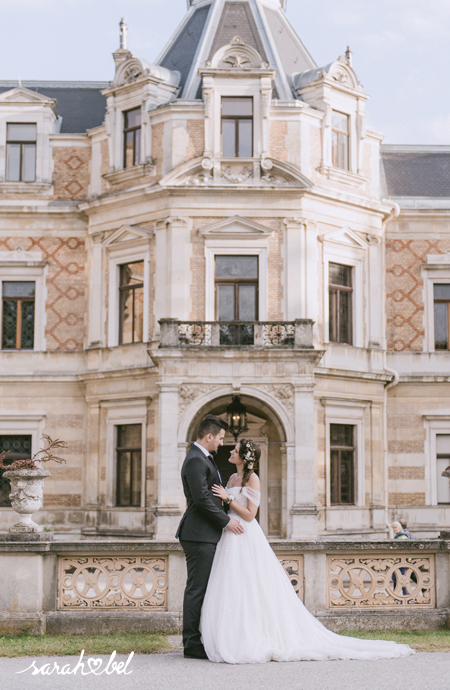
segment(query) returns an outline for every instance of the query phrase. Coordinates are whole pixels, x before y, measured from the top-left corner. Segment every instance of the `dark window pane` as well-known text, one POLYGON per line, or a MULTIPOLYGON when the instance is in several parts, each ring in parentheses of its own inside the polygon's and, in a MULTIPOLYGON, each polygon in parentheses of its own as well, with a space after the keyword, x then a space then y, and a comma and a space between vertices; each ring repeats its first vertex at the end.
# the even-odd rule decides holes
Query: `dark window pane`
POLYGON ((339 467, 339 451, 331 451, 330 458, 330 496, 331 504, 335 504, 339 503, 339 479, 338 475, 339 467))
POLYGON ((22 147, 22 181, 27 182, 31 182, 35 181, 36 155, 36 144, 24 144, 22 147))
POLYGON ((350 307, 351 293, 340 291, 339 294, 339 343, 351 344, 351 330, 350 307))
POLYGON ((436 299, 440 299, 449 300, 450 302, 450 285, 446 284, 434 284, 434 298, 436 299))
POLYGON ((132 286, 144 283, 144 263, 145 262, 141 261, 128 264, 120 265, 120 287, 128 286, 132 286))
POLYGON ((134 325, 133 342, 143 342, 143 327, 144 305, 144 291, 142 287, 134 289, 134 325))
POLYGON ((34 301, 23 301, 21 306, 22 308, 21 340, 21 349, 34 349, 34 331, 35 309, 35 305, 34 301))
POLYGON ((330 426, 330 441, 332 447, 348 447, 352 448, 354 443, 353 439, 354 431, 354 425, 332 424, 330 426))
POLYGON ((253 98, 222 98, 222 115, 227 116, 253 116, 253 98))
POLYGON ((142 436, 141 437, 142 428, 141 424, 129 424, 125 425, 121 425, 117 427, 117 434, 118 448, 141 448, 142 436))
POLYGON ((220 255, 216 257, 216 278, 237 278, 258 279, 258 256, 220 256, 220 255))
POLYGON ((35 297, 35 282, 4 281, 3 284, 3 297, 35 297))
POLYGON ((134 166, 134 131, 125 134, 125 154, 124 167, 126 168, 134 166))
POLYGON ((444 302, 435 302, 434 307, 435 342, 435 350, 448 350, 448 303, 444 302))
POLYGON ((329 285, 337 285, 347 287, 351 287, 351 267, 333 263, 329 263, 329 285))
POLYGON ((121 336, 120 340, 121 344, 129 344, 133 342, 133 289, 122 291, 120 296, 121 322, 121 336))
POLYGON ((122 506, 140 506, 141 500, 141 439, 142 427, 139 423, 132 425, 121 425, 117 427, 117 505, 122 506))
POLYGON ((131 452, 119 452, 117 460, 117 504, 120 506, 130 506, 131 502, 131 452))
POLYGON ((218 321, 231 321, 235 320, 235 290, 234 285, 217 285, 218 295, 218 321))
POLYGON ((332 116, 332 128, 339 130, 345 133, 348 133, 348 115, 343 114, 335 111, 333 111, 332 116))
POLYGON ((130 128, 139 127, 141 126, 141 110, 142 109, 138 108, 124 113, 125 127, 126 129, 130 128))
POLYGON ((20 181, 20 151, 21 147, 20 144, 7 144, 7 156, 6 181, 20 181))
POLYGON ((141 129, 139 129, 135 131, 135 142, 134 161, 134 165, 140 165, 141 161, 141 129))
POLYGON ((239 157, 244 157, 251 158, 253 155, 253 124, 252 120, 239 120, 239 157))
POLYGON ((353 503, 353 451, 340 451, 340 481, 341 487, 340 503, 345 504, 353 503))
POLYGON ((222 156, 226 158, 234 158, 236 155, 236 127, 235 120, 222 120, 222 156))
POLYGON ((36 141, 36 124, 8 124, 7 129, 7 141, 16 141, 23 142, 27 141, 34 142, 36 141))
MULTIPOLYGON (((10 464, 14 461, 20 459, 30 459, 32 452, 32 439, 31 435, 2 435, 0 438, 0 452, 9 451, 4 461, 4 464, 10 464)), ((10 506, 9 494, 11 490, 9 481, 1 475, 4 473, 0 470, 0 506, 10 506)))
POLYGON ((337 306, 338 294, 336 290, 329 289, 329 338, 330 342, 335 342, 338 340, 337 333, 337 306))
POLYGON ((131 457, 131 462, 132 464, 131 469, 132 473, 131 482, 131 505, 136 507, 140 506, 141 500, 141 451, 137 452, 132 452, 131 457))
POLYGON ((8 301, 4 300, 3 303, 2 336, 2 349, 16 349, 17 321, 17 301, 8 301))
POLYGON ((238 289, 239 291, 239 310, 238 321, 256 321, 256 286, 252 285, 240 285, 238 289))

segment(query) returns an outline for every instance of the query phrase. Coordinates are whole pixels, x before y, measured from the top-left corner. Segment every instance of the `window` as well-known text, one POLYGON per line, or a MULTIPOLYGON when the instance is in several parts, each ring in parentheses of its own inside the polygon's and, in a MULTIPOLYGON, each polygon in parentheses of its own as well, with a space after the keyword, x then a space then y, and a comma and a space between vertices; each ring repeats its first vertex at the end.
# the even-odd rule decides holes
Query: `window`
POLYGON ((120 300, 119 344, 129 344, 143 341, 144 307, 144 261, 138 261, 138 262, 120 265, 120 282, 119 286, 120 300))
POLYGON ((333 111, 332 116, 332 166, 345 170, 349 170, 349 116, 335 111, 333 111))
POLYGON ((141 507, 141 461, 142 451, 141 447, 142 437, 142 424, 117 425, 117 445, 116 449, 117 459, 116 490, 116 505, 128 507, 141 507))
POLYGON ((225 158, 251 158, 253 155, 253 98, 222 98, 222 156, 225 158))
POLYGON ((450 464, 450 435, 444 434, 437 434, 436 439, 437 465, 437 500, 438 504, 450 504, 450 479, 446 477, 442 477, 442 473, 450 464))
POLYGON ((124 112, 124 159, 123 168, 129 168, 141 163, 141 108, 137 108, 132 110, 124 112))
POLYGON ((450 337, 449 333, 450 321, 449 317, 450 311, 450 284, 434 284, 434 318, 435 350, 450 350, 450 337))
MULTIPOLYGON (((9 452, 4 461, 5 464, 11 464, 13 461, 21 459, 30 459, 32 450, 32 435, 0 435, 0 453, 5 451, 9 452)), ((11 490, 9 480, 5 479, 0 471, 0 506, 10 506, 9 494, 11 490)))
MULTIPOLYGON (((215 257, 216 311, 216 320, 226 322, 253 322, 258 320, 258 256, 232 256, 220 255, 215 257)), ((240 325, 223 325, 220 329, 220 344, 254 344, 254 326, 247 323, 240 325)))
POLYGON ((352 344, 352 268, 348 266, 333 263, 329 263, 329 338, 330 342, 352 344))
POLYGON ((36 171, 36 124, 7 124, 7 145, 6 168, 6 180, 16 182, 20 181, 25 182, 31 182, 35 181, 36 171))
POLYGON ((355 450, 354 442, 355 430, 354 425, 330 424, 330 473, 331 505, 350 505, 354 504, 354 472, 355 450))
POLYGON ((4 281, 2 284, 2 349, 34 349, 35 302, 35 282, 28 282, 4 281))

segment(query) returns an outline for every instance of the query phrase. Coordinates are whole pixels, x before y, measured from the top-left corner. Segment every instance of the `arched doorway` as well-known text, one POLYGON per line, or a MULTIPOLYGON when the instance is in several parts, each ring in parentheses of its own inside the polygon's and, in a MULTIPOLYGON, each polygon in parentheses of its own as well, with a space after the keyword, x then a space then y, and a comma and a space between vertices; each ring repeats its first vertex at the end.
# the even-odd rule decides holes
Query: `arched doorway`
MULTIPOLYGON (((286 440, 284 428, 277 415, 263 402, 253 397, 246 395, 240 395, 241 400, 247 409, 248 430, 242 435, 256 441, 261 447, 261 458, 258 471, 261 482, 261 504, 258 516, 261 526, 267 536, 271 537, 286 538, 286 440)), ((226 411, 233 398, 229 395, 220 397, 208 402, 197 412, 190 425, 186 442, 191 443, 196 440, 197 430, 200 420, 207 414, 214 414, 226 418, 226 411)), ((233 466, 228 461, 230 452, 235 445, 234 437, 228 431, 224 440, 224 445, 217 455, 216 459, 225 485, 230 475, 234 472, 233 466)))

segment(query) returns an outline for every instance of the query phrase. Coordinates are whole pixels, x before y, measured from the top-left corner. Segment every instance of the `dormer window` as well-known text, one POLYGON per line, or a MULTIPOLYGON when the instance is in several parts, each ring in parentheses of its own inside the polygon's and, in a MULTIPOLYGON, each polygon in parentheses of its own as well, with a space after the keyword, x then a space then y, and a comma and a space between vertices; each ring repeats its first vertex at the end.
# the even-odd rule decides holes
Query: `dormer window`
POLYGON ((36 132, 37 128, 36 124, 14 124, 12 123, 7 125, 7 145, 6 168, 6 180, 13 182, 34 182, 36 178, 36 132))
POLYGON ((129 168, 141 164, 141 111, 140 107, 135 109, 124 112, 124 159, 123 168, 129 168))
POLYGON ((349 170, 349 116, 345 114, 336 111, 332 111, 332 164, 335 168, 339 168, 345 170, 349 170))
POLYGON ((222 156, 225 158, 251 158, 253 155, 253 98, 244 98, 222 97, 222 156))

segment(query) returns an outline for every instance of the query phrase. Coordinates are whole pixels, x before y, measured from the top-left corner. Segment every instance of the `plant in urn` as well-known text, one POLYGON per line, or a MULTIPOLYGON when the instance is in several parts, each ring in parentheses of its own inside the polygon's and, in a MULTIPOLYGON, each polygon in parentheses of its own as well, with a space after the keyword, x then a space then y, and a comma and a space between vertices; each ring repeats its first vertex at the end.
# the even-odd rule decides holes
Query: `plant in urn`
POLYGON ((42 528, 32 520, 32 515, 41 509, 43 501, 44 478, 51 476, 50 472, 43 467, 43 463, 54 461, 58 463, 66 463, 65 459, 55 455, 55 450, 68 447, 64 441, 57 440, 53 441, 48 435, 44 434, 42 438, 47 446, 40 449, 32 458, 17 460, 9 464, 4 462, 7 457, 7 452, 0 453, 0 469, 4 471, 2 476, 9 480, 11 485, 11 492, 9 496, 13 509, 21 519, 8 530, 13 535, 42 533, 42 528))
MULTIPOLYGON (((450 531, 441 531, 440 536, 440 538, 450 540, 450 531)), ((450 479, 450 466, 448 466, 441 474, 441 476, 446 477, 450 479)))

